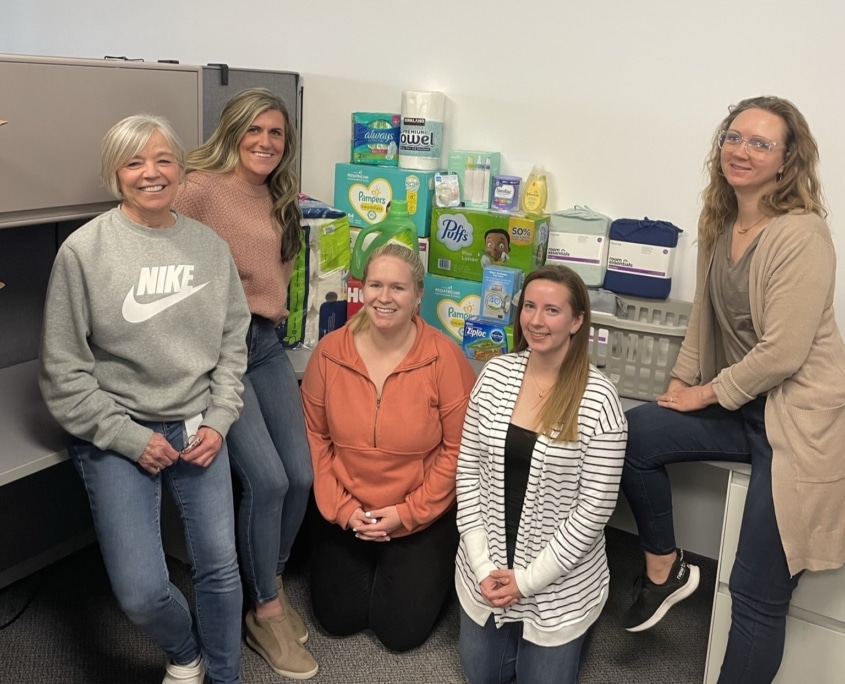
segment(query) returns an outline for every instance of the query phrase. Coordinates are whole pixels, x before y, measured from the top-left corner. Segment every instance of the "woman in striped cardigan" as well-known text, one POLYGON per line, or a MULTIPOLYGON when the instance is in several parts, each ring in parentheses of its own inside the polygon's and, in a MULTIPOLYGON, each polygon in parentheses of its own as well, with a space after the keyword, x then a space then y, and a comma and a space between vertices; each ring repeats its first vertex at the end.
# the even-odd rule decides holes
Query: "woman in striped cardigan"
POLYGON ((569 268, 545 265, 527 276, 517 310, 516 353, 494 358, 486 365, 474 386, 466 416, 457 471, 458 526, 461 537, 456 566, 456 586, 461 605, 460 658, 471 684, 518 681, 527 684, 576 682, 586 650, 588 633, 607 600, 609 580, 603 529, 615 506, 626 444, 627 423, 614 386, 589 363, 588 346, 590 327, 589 298, 582 279, 569 268))

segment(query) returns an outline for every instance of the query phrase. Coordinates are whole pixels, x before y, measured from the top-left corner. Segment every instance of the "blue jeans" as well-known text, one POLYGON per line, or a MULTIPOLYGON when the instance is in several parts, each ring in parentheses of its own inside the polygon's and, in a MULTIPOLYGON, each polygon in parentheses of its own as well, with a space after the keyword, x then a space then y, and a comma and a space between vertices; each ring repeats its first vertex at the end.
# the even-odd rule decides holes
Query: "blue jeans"
POLYGON ((276 576, 282 574, 306 510, 313 474, 298 383, 291 363, 270 321, 254 315, 247 335, 248 365, 244 378, 243 408, 239 419, 230 429, 227 440, 232 467, 243 488, 237 520, 237 539, 248 594, 254 602, 263 603, 277 598, 276 576))
MULTIPOLYGON (((126 615, 162 648, 176 664, 188 664, 202 652, 206 661, 208 676, 217 684, 238 684, 240 669, 242 591, 238 571, 235 545, 231 477, 225 445, 207 468, 200 468, 180 460, 156 475, 151 475, 134 462, 112 451, 102 451, 90 443, 70 437, 69 452, 87 491, 100 548, 115 596, 126 615), (183 594, 170 582, 161 538, 160 519, 163 481, 180 511, 184 526, 187 549, 192 566, 196 601, 196 613, 194 617, 183 594)), ((182 422, 138 422, 165 436, 175 449, 180 450, 185 442, 182 422)))
POLYGON ((590 630, 577 639, 559 646, 549 647, 536 645, 522 638, 523 625, 521 621, 505 623, 497 629, 492 614, 483 627, 478 625, 461 609, 459 652, 461 664, 470 684, 506 684, 515 680, 521 684, 575 684, 578 680, 588 650, 590 630))
POLYGON ((655 402, 627 411, 629 429, 625 464, 621 484, 636 519, 643 549, 653 554, 668 554, 675 550, 670 483, 664 466, 673 463, 713 460, 751 464, 752 468, 735 560, 729 583, 732 600, 732 622, 719 682, 726 684, 768 683, 772 681, 781 663, 785 637, 785 620, 792 594, 801 574, 790 577, 774 511, 771 476, 772 450, 766 436, 764 417, 766 397, 759 397, 736 411, 728 411, 717 404, 693 413, 682 413, 659 407, 655 402))

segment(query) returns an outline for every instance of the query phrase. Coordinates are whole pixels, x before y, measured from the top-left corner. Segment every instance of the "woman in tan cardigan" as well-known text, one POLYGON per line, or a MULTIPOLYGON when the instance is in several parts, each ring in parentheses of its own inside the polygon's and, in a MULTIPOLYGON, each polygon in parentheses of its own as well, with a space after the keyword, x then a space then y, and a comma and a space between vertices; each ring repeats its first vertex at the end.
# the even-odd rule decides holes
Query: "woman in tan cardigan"
POLYGON ((708 164, 710 177, 700 218, 697 286, 690 324, 667 391, 653 403, 630 410, 628 447, 622 485, 636 517, 645 556, 645 569, 635 601, 622 623, 632 633, 654 627, 672 606, 692 594, 698 586, 698 568, 688 563, 675 545, 670 490, 665 464, 703 460, 721 460, 751 464, 752 472, 734 567, 731 575, 732 623, 719 681, 725 684, 771 682, 781 665, 789 600, 803 570, 833 569, 845 564, 845 393, 845 349, 834 316, 835 255, 816 173, 818 150, 804 117, 790 102, 774 97, 757 97, 733 106, 715 134, 708 164))

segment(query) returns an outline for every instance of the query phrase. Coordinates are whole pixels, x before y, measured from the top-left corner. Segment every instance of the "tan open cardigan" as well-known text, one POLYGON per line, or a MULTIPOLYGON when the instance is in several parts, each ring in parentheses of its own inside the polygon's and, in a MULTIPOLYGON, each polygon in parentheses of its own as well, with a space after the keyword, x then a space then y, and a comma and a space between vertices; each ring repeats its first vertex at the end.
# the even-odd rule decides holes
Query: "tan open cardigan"
POLYGON ((751 261, 749 292, 752 322, 759 341, 741 361, 729 367, 717 341, 720 335, 711 302, 709 277, 712 254, 699 249, 696 294, 688 330, 672 375, 692 385, 711 382, 720 405, 733 411, 768 390, 765 418, 767 436, 773 449, 772 486, 777 520, 790 572, 832 569, 845 565, 845 347, 835 320, 834 297, 836 258, 830 232, 824 220, 815 214, 790 214, 776 217, 763 232, 751 261))

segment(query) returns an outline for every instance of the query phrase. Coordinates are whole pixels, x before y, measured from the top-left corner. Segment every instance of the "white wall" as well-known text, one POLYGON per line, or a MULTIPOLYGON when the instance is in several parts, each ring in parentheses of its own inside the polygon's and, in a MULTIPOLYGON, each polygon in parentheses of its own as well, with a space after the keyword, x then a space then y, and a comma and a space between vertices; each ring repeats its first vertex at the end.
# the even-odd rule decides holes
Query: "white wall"
MULTIPOLYGON (((809 121, 821 148, 823 175, 835 237, 845 211, 845 89, 841 86, 845 50, 841 43, 845 20, 842 0, 742 0, 684 3, 673 0, 534 1, 470 0, 363 4, 340 0, 220 2, 216 0, 152 0, 142 3, 96 0, 6 0, 0 31, 0 52, 96 58, 108 54, 196 63, 225 62, 232 66, 300 71, 305 77, 303 191, 331 202, 334 162, 347 160, 350 111, 398 111, 402 89, 440 89, 449 96, 446 147, 498 149, 504 153, 504 171, 526 176, 533 163, 543 163, 550 175, 552 210, 583 203, 610 215, 668 219, 684 229, 672 297, 692 299, 695 225, 704 178, 702 171, 712 134, 732 102, 758 94, 774 94, 794 100, 809 121)), ((837 297, 840 318, 845 320, 845 284, 837 297)), ((840 263, 845 263, 845 237, 838 235, 840 263)))

